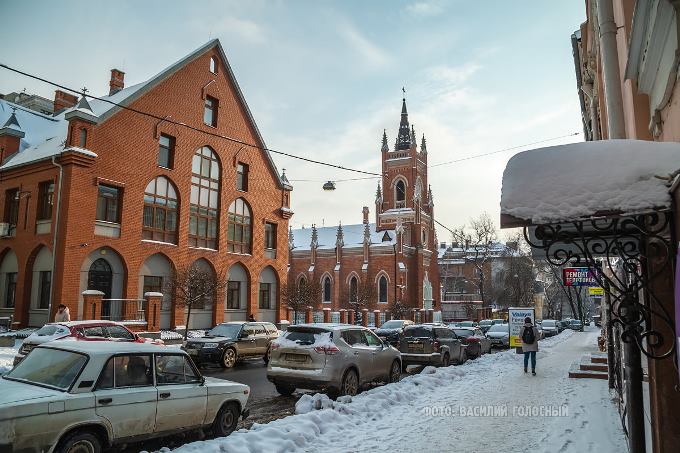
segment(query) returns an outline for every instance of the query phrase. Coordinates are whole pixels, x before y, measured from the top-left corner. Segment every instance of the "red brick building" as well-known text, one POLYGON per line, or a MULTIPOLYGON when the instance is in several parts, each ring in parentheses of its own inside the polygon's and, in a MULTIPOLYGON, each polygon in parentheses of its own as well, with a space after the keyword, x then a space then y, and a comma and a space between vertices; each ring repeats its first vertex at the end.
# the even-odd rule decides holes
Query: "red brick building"
MULTIPOLYGON (((229 280, 228 287, 203 307, 192 310, 191 327, 205 328, 223 320, 245 319, 251 314, 260 320, 275 321, 281 318, 279 283, 285 279, 288 260, 287 237, 291 186, 275 167, 218 40, 213 40, 143 83, 125 87, 123 72, 112 69, 109 97, 88 101, 59 91, 55 95, 55 116, 43 115, 0 99, 0 207, 3 217, 0 227, 0 316, 13 316, 18 326, 40 325, 48 320, 48 307, 54 312, 60 302, 69 306, 72 319, 87 319, 94 316, 127 319, 130 304, 141 309, 145 293, 163 292, 173 270, 195 264, 229 280), (102 291, 104 301, 93 314, 81 295, 86 290, 102 291), (104 100, 154 115, 148 116, 108 103, 104 100), (258 147, 240 145, 224 136, 258 147)), ((185 324, 184 309, 176 304, 172 294, 165 294, 150 329, 179 327, 185 324)))
POLYGON ((301 279, 318 281, 322 287, 322 295, 315 309, 329 308, 334 311, 349 307, 348 300, 367 282, 375 287, 378 309, 386 312, 397 299, 412 308, 431 309, 439 295, 439 272, 437 264, 437 242, 434 224, 434 204, 427 177, 427 149, 424 135, 418 150, 414 128, 409 123, 405 100, 404 99, 396 144, 391 151, 388 145, 387 135, 384 131, 381 151, 383 179, 378 186, 375 202, 375 223, 369 222, 369 207, 363 207, 363 223, 321 228, 316 227, 294 230, 289 234, 290 263, 288 282, 291 286, 301 279))

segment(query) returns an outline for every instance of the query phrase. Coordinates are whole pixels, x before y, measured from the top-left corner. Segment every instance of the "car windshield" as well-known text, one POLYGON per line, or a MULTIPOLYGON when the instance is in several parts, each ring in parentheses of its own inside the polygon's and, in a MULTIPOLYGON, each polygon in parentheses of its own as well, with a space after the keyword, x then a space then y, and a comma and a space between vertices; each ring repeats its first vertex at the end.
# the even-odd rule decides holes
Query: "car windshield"
POLYGON ((403 323, 403 321, 392 320, 384 323, 381 327, 381 329, 397 329, 402 327, 403 323))
POLYGON ((432 331, 426 327, 417 327, 412 327, 405 329, 404 333, 404 337, 420 338, 427 337, 432 337, 432 331))
POLYGON ((488 332, 508 332, 508 327, 507 325, 499 324, 495 324, 491 326, 488 332))
POLYGON ((479 322, 480 327, 481 326, 487 326, 492 325, 492 321, 488 320, 483 320, 479 322))
POLYGON ((23 359, 14 369, 4 376, 4 378, 53 388, 60 390, 68 390, 71 386, 85 364, 87 360, 86 356, 78 353, 60 350, 44 348, 36 348, 23 359))
POLYGON ((471 327, 473 326, 473 322, 471 321, 464 321, 460 323, 460 326, 465 327, 471 327))
POLYGON ((57 325, 53 325, 47 324, 49 325, 45 325, 35 332, 35 335, 40 336, 52 336, 56 334, 61 334, 65 335, 69 334, 69 329, 63 326, 57 325))
POLYGON ((208 332, 207 332, 205 336, 210 338, 213 337, 222 337, 236 339, 242 327, 242 324, 220 324, 215 327, 208 332))
POLYGON ((470 336, 473 336, 473 331, 466 329, 454 329, 454 333, 455 332, 457 336, 466 338, 470 336))
POLYGON ((555 327, 556 323, 554 320, 545 320, 542 322, 542 326, 545 327, 555 327))

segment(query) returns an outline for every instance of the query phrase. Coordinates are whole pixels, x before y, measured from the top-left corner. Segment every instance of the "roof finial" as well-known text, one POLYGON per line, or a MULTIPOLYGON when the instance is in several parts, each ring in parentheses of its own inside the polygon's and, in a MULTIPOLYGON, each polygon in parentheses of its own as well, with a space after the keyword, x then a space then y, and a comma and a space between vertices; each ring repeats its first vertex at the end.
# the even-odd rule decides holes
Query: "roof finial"
POLYGON ((389 147, 387 141, 386 129, 384 129, 384 131, 382 139, 382 146, 381 150, 382 152, 386 152, 389 151, 389 147))
POLYGON ((315 249, 318 247, 318 233, 315 224, 312 224, 312 232, 310 248, 315 249))
POLYGON ((294 241, 294 236, 292 226, 289 226, 288 242, 289 250, 293 250, 295 248, 294 241))
POLYGON ((402 89, 404 95, 402 105, 401 118, 398 135, 395 147, 395 151, 405 150, 409 150, 412 144, 411 129, 409 126, 408 117, 405 98, 405 88, 402 89))
POLYGON ((341 222, 339 222, 339 224, 336 235, 336 246, 342 248, 344 245, 344 235, 341 222))
POLYGON ((427 154, 426 141, 425 136, 423 133, 421 144, 421 152, 425 154, 427 154))

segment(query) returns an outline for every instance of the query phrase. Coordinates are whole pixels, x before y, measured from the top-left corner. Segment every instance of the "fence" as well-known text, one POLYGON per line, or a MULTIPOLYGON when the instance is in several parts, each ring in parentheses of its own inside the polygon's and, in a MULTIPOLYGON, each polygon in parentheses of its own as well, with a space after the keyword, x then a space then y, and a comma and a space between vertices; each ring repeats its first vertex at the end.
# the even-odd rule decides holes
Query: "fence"
POLYGON ((101 319, 106 320, 122 322, 122 321, 141 322, 146 322, 145 310, 146 306, 146 300, 142 299, 102 299, 101 312, 101 319))
POLYGON ((316 323, 320 323, 324 322, 324 318, 323 311, 314 311, 313 314, 313 322, 316 323))
POLYGON ((340 323, 341 321, 341 317, 340 312, 331 312, 331 322, 334 323, 340 323))

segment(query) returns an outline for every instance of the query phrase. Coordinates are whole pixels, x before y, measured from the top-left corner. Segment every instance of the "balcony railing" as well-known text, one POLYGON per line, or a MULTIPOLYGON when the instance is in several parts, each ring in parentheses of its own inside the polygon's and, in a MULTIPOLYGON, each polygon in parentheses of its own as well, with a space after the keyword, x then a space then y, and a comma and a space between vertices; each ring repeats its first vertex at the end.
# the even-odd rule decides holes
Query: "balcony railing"
POLYGON ((145 309, 146 311, 146 300, 142 299, 102 299, 101 312, 101 319, 120 322, 146 322, 145 309))

